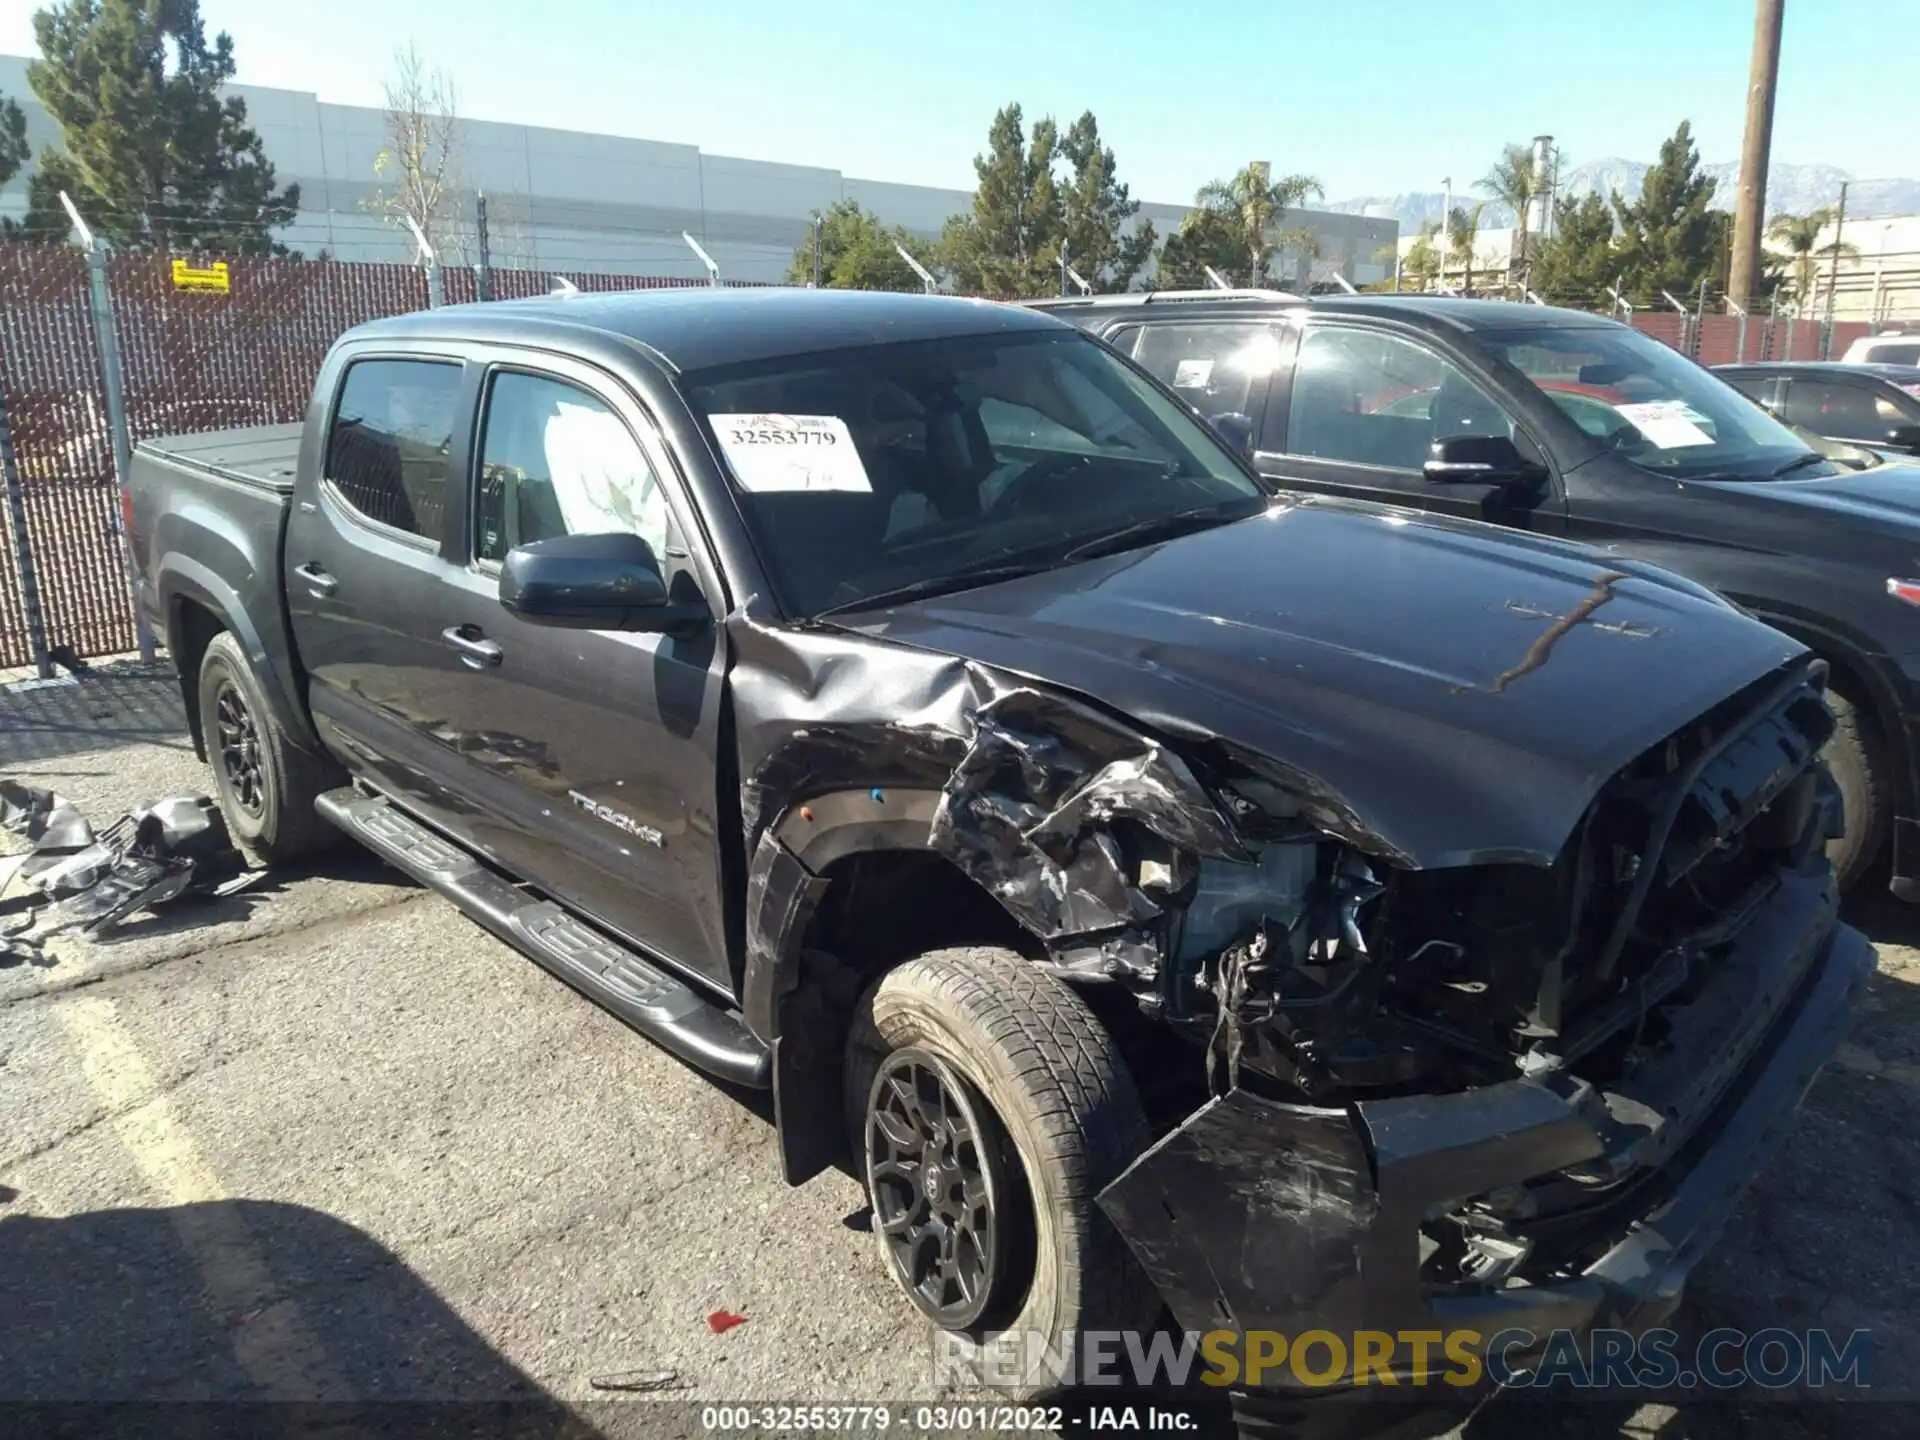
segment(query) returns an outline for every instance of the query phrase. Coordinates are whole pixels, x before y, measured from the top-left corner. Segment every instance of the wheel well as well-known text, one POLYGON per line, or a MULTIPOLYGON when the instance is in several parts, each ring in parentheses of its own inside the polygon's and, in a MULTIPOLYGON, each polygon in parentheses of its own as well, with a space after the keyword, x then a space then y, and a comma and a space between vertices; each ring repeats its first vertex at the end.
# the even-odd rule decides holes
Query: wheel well
POLYGON ((880 851, 848 855, 828 866, 823 875, 830 885, 818 904, 802 942, 803 953, 823 953, 856 970, 869 982, 894 965, 928 950, 963 944, 996 945, 1038 956, 1038 944, 986 890, 944 856, 930 851, 880 851))
POLYGON ((1037 959, 1043 949, 988 892, 945 857, 929 851, 888 851, 844 855, 821 872, 829 886, 819 899, 799 947, 800 981, 777 1001, 776 1102, 786 1179, 797 1185, 826 1167, 848 1163, 841 1094, 844 1053, 851 1016, 865 990, 890 968, 926 951, 960 945, 1000 945, 1037 959))
POLYGON ((175 614, 168 646, 174 654, 188 727, 197 757, 204 761, 206 757, 205 744, 198 701, 199 670, 206 651, 212 640, 226 628, 215 613, 200 602, 184 597, 174 601, 175 614))

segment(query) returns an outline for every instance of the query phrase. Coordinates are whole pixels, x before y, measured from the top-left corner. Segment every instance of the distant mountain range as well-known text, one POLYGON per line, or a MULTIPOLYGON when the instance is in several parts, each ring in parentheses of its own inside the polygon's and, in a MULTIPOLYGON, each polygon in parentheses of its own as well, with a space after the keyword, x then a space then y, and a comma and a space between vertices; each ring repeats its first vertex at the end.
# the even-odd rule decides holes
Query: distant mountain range
MULTIPOLYGON (((1846 171, 1828 164, 1773 164, 1769 169, 1768 214, 1802 214, 1837 201, 1840 183, 1853 179, 1846 171)), ((1439 221, 1445 193, 1434 191, 1388 196, 1366 196, 1334 202, 1323 207, 1333 211, 1395 218, 1404 234, 1414 234, 1422 224, 1439 221)), ((1630 201, 1637 198, 1649 164, 1611 157, 1582 164, 1563 173, 1560 194, 1577 196, 1618 191, 1630 201)), ((1854 182, 1848 192, 1847 219, 1869 219, 1920 213, 1920 179, 1893 179, 1854 182)), ((1738 163, 1703 165, 1702 170, 1716 180, 1715 207, 1731 210, 1736 192, 1738 163)), ((1488 200, 1480 222, 1484 229, 1513 225, 1511 207, 1488 200)), ((1486 198, 1468 178, 1457 179, 1453 203, 1474 203, 1486 198)))

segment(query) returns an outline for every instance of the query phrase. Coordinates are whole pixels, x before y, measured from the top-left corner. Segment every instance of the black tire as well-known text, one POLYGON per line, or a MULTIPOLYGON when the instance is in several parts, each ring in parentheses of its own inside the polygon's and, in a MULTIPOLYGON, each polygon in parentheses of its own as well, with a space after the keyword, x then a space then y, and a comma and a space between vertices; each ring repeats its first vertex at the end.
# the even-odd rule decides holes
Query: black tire
POLYGON ((214 777, 216 797, 234 844, 254 863, 267 866, 294 861, 327 849, 338 837, 338 831, 318 815, 313 802, 322 792, 345 783, 344 773, 328 759, 311 754, 289 741, 266 702, 237 641, 226 631, 211 639, 200 666, 198 700, 203 738, 214 777), (232 758, 233 741, 237 723, 241 748, 252 756, 253 770, 232 758))
POLYGON ((1842 692, 1830 688, 1826 698, 1836 720, 1836 731, 1822 754, 1843 797, 1846 833, 1828 843, 1828 854, 1843 892, 1851 892, 1873 867, 1887 840, 1891 819, 1891 789, 1883 744, 1871 717, 1842 692))
MULTIPOLYGON (((1002 1140, 1001 1161, 1022 1231, 1017 1264, 1007 1267, 999 1301, 971 1330, 946 1332, 962 1358, 984 1377, 1027 1398, 1052 1390, 1058 1379, 1041 1365, 1027 1370, 1023 1358, 1035 1350, 1022 1337, 1041 1335, 1052 1354, 1087 1330, 1148 1330, 1159 1316, 1159 1297, 1094 1198, 1148 1146, 1149 1132, 1134 1082, 1112 1040, 1077 994, 1009 950, 973 946, 929 952, 888 971, 862 998, 851 1025, 845 1068, 845 1098, 856 1163, 871 1195, 867 1123, 870 1097, 885 1057, 908 1050, 933 1056, 961 1078, 991 1115, 990 1127, 1002 1140), (995 1350, 990 1336, 1003 1332, 1022 1343, 995 1350)), ((893 1266, 876 1205, 875 1231, 885 1265, 893 1266)))

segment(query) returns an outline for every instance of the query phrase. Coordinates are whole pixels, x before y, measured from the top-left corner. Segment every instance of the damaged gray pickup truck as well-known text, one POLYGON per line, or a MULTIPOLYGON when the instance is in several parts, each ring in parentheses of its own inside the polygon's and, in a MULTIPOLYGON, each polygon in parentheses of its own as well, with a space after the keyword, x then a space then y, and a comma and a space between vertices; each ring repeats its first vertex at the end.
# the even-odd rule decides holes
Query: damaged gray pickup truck
POLYGON ((1661 1318, 1836 1044, 1873 952, 1837 915, 1823 844, 1841 819, 1818 753, 1831 732, 1819 661, 1700 587, 1659 571, 1464 521, 1274 491, 1168 391, 1106 347, 1032 310, 937 298, 771 290, 576 297, 444 309, 351 330, 324 364, 305 424, 149 442, 134 456, 129 517, 147 610, 165 634, 232 834, 263 861, 292 860, 345 831, 694 1067, 771 1094, 789 1180, 843 1163, 866 1183, 882 1257, 916 1307, 978 1359, 1010 1332, 1055 1355, 1090 1330, 1422 1330, 1651 1324, 1661 1318))

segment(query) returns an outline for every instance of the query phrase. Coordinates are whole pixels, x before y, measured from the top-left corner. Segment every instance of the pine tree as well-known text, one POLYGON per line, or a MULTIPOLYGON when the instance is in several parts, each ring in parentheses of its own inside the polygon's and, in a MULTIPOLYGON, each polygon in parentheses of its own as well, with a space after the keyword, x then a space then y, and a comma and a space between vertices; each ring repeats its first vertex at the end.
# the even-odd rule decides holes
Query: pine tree
POLYGON ((1635 303, 1656 303, 1663 289, 1678 295, 1690 295, 1703 280, 1711 280, 1719 268, 1720 223, 1711 207, 1715 186, 1712 178, 1700 173, 1698 152, 1692 142, 1690 124, 1684 121, 1661 147, 1658 161, 1645 175, 1638 201, 1627 205, 1617 193, 1612 200, 1621 220, 1617 264, 1635 303))
POLYGON ((996 113, 990 129, 988 152, 975 158, 977 185, 971 214, 949 220, 940 246, 942 261, 960 289, 998 296, 1015 297, 1052 293, 1058 289, 1058 255, 1065 224, 1065 207, 1052 173, 1060 138, 1051 118, 1035 123, 1030 141, 1024 130, 1021 107, 1013 103, 996 113))
POLYGON ((1565 196, 1555 204, 1553 235, 1535 241, 1528 285, 1549 304, 1581 308, 1607 305, 1606 287, 1614 281, 1620 264, 1615 250, 1615 221, 1607 200, 1596 193, 1577 200, 1565 196))
POLYGON ((1115 179, 1116 165, 1113 149, 1102 144, 1095 116, 1089 110, 1073 123, 1058 146, 1073 171, 1064 193, 1064 235, 1071 264, 1097 291, 1126 291, 1151 257, 1156 239, 1155 227, 1147 220, 1127 233, 1126 224, 1138 214, 1140 203, 1131 199, 1128 187, 1115 179))
MULTIPOLYGON (((853 199, 843 199, 821 217, 821 284, 827 288, 902 291, 916 291, 922 288, 922 281, 901 257, 895 245, 911 246, 903 227, 887 226, 853 199)), ((813 275, 813 245, 811 237, 795 251, 787 278, 790 284, 809 284, 813 275)))
POLYGON ((298 186, 275 189, 275 174, 257 134, 248 125, 244 101, 220 93, 236 72, 231 37, 221 32, 208 44, 197 0, 66 0, 34 15, 41 58, 28 65, 28 79, 36 95, 61 128, 64 148, 44 151, 29 186, 28 231, 47 237, 63 237, 70 226, 57 196, 65 190, 95 233, 123 248, 285 254, 270 230, 291 223, 299 206, 298 186))
POLYGON ((0 96, 0 187, 10 182, 31 155, 25 132, 25 116, 18 103, 9 97, 0 96))

